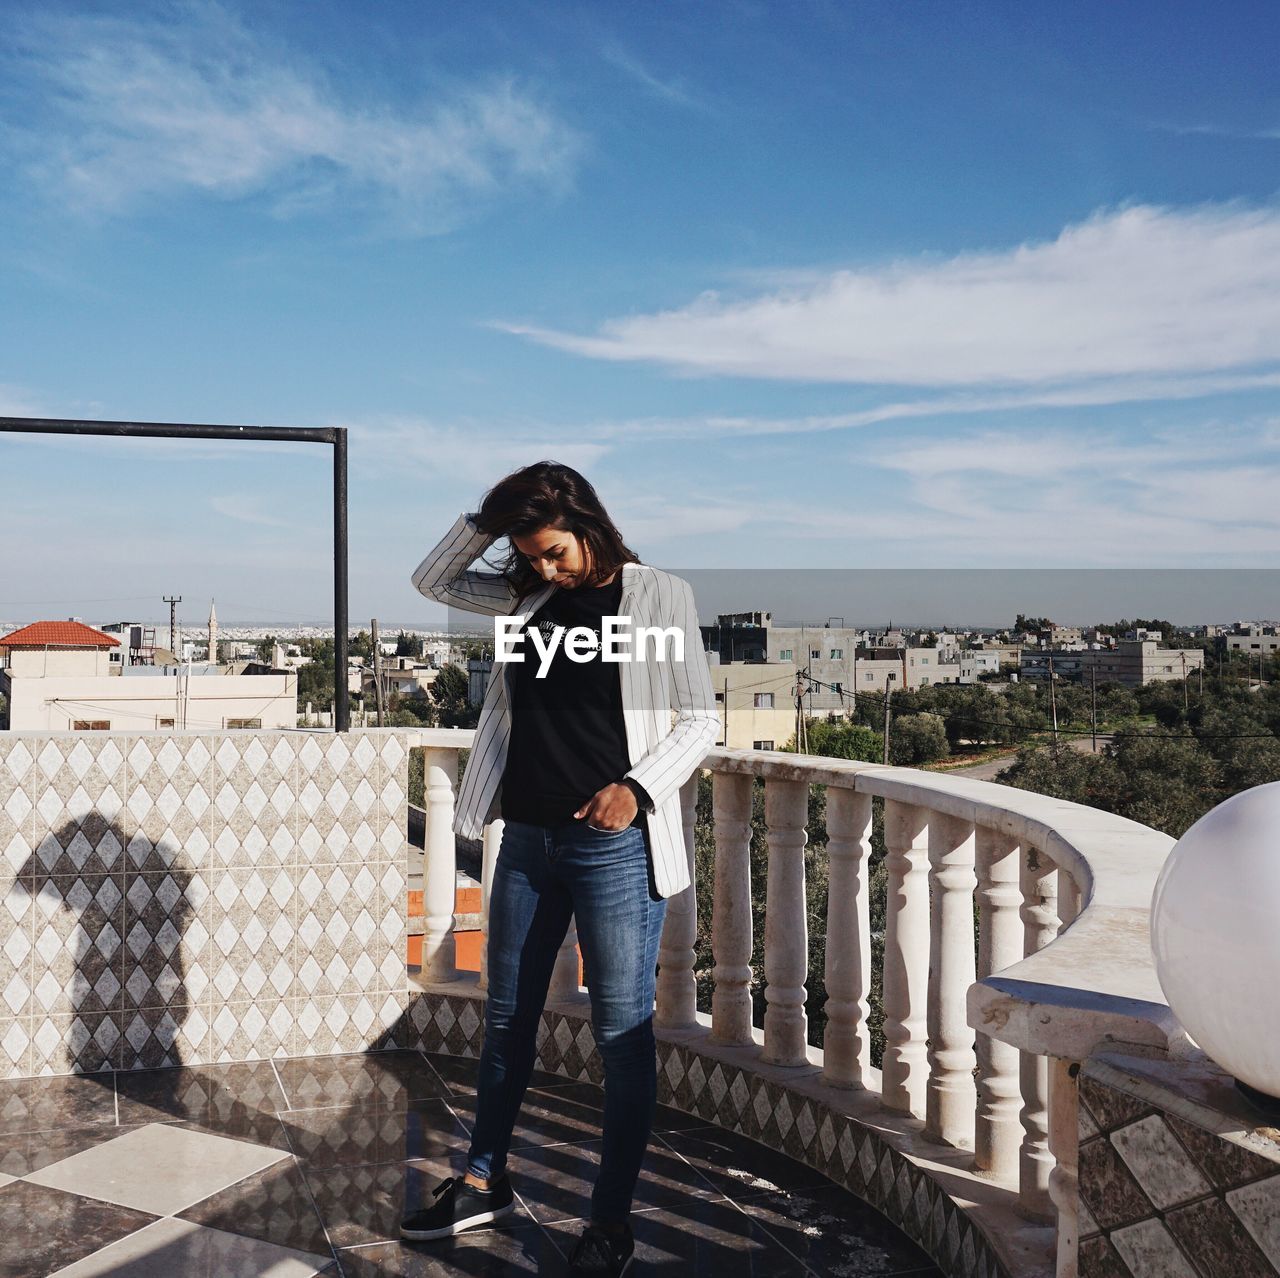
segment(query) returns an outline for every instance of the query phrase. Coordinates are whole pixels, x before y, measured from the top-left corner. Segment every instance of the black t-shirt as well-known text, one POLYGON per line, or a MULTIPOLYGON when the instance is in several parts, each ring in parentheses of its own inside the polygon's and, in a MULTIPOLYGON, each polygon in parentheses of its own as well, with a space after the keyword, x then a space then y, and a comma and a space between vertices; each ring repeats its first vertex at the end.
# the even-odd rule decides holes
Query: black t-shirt
MULTIPOLYGON (((623 577, 620 569, 608 585, 570 588, 557 587, 530 620, 526 630, 540 628, 549 644, 555 624, 566 627, 543 678, 535 677, 543 659, 527 632, 520 647, 525 661, 515 664, 512 682, 512 724, 501 788, 501 818, 545 825, 584 822, 572 814, 605 785, 619 780, 630 767, 622 709, 619 663, 600 660, 602 617, 619 615, 623 577), (584 625, 598 637, 588 659, 575 661, 565 653, 564 640, 571 628, 584 625)), ((639 810, 631 824, 642 827, 644 818, 639 810)))

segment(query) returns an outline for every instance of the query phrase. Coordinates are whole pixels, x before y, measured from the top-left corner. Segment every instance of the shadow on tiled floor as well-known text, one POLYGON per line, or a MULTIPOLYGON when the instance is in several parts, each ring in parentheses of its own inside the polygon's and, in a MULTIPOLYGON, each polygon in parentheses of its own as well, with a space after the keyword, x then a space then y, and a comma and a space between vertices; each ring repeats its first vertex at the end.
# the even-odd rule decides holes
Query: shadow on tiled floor
MULTIPOLYGON (((602 1089, 547 1074, 536 1074, 515 1133, 509 1163, 520 1205, 500 1226, 429 1244, 402 1244, 396 1235, 405 1206, 421 1205, 439 1178, 462 1170, 474 1107, 476 1061, 403 1051, 0 1082, 0 1278, 173 1278, 222 1278, 402 1275, 406 1278, 565 1273, 564 1257, 582 1227, 599 1158, 602 1089)), ((805 1166, 677 1110, 661 1107, 633 1208, 638 1275, 897 1275, 941 1278, 926 1256, 873 1210, 805 1166)))

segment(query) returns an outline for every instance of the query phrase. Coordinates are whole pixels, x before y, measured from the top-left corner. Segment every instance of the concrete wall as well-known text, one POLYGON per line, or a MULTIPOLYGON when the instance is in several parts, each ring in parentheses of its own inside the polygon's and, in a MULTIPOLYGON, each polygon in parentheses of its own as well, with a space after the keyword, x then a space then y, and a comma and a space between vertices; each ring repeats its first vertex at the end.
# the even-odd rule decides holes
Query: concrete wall
POLYGON ((219 730, 228 719, 260 719, 262 730, 297 727, 297 674, 292 673, 255 675, 130 676, 121 674, 72 677, 13 678, 9 681, 10 731, 68 731, 77 720, 107 720, 111 732, 157 731, 160 717, 173 718, 177 727, 196 732, 219 730))
POLYGON ((120 650, 73 648, 56 648, 32 649, 16 648, 9 652, 7 668, 10 676, 20 678, 105 676, 112 675, 111 654, 120 650))

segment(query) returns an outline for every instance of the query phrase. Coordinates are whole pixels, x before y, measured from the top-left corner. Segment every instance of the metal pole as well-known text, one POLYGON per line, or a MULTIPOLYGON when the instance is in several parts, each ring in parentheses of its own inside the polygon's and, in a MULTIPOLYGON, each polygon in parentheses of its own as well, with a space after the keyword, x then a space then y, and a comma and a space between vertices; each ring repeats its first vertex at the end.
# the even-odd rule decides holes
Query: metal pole
POLYGON ((1091 710, 1092 732, 1092 753, 1097 754, 1097 724, 1096 701, 1096 666, 1091 666, 1091 710))
POLYGON ((1056 759, 1058 747, 1058 722, 1056 706, 1056 693, 1054 681, 1053 661, 1052 649, 1048 654, 1048 673, 1052 718, 1052 728, 1053 732, 1052 743, 1052 752, 1056 759))
POLYGON ((305 428, 180 423, 155 423, 0 416, 0 433, 95 435, 122 437, 250 440, 319 443, 333 446, 335 667, 333 723, 336 731, 349 731, 350 721, 347 685, 348 623, 347 428, 305 428))
POLYGON ((334 608, 335 620, 334 731, 347 732, 350 728, 350 711, 347 673, 349 637, 348 610, 348 547, 347 428, 336 428, 333 433, 334 461, 333 487, 334 491, 334 608))
POLYGON ((894 676, 890 673, 886 673, 886 682, 884 704, 883 743, 883 764, 888 765, 890 758, 889 746, 890 734, 890 707, 891 687, 894 676))

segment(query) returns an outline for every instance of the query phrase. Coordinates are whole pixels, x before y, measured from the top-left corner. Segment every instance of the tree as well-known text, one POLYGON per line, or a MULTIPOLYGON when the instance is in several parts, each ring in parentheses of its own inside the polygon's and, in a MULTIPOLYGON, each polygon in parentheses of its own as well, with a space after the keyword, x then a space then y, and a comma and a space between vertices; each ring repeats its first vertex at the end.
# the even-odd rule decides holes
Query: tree
POLYGON ((1118 766, 1119 790, 1112 810, 1177 838, 1202 815, 1226 797, 1220 764, 1196 741, 1178 738, 1162 730, 1125 731, 1114 737, 1106 753, 1118 766))
POLYGON ((1059 751, 1056 760, 1051 751, 1040 747, 1025 747, 1018 752, 1015 762, 998 773, 995 780, 1001 783, 1072 802, 1114 811, 1117 786, 1114 763, 1103 755, 1087 755, 1071 750, 1059 751))
MULTIPOLYGON (((443 666, 431 686, 430 694, 434 703, 439 727, 460 727, 475 726, 471 721, 479 712, 469 706, 467 701, 468 677, 465 671, 455 664, 450 663, 443 666)), ((501 677, 501 672, 497 672, 491 677, 501 677)))
POLYGON ((349 639, 348 648, 349 656, 362 658, 367 665, 372 663, 372 642, 370 632, 365 630, 359 630, 355 636, 349 639))
POLYGON ((310 641, 305 645, 311 658, 310 662, 298 668, 297 699, 300 711, 309 702, 316 708, 329 706, 334 697, 336 658, 334 640, 327 637, 310 641))
MULTIPOLYGON (((883 735, 864 726, 839 720, 826 720, 810 719, 807 724, 808 754, 829 757, 878 762, 883 758, 883 735)), ((793 733, 783 748, 794 751, 797 747, 793 733)))
POLYGON ((945 724, 940 715, 925 712, 900 717, 893 723, 890 735, 890 762, 899 766, 911 766, 935 761, 947 757, 950 752, 945 724))
POLYGON ((416 656, 419 648, 418 640, 402 629, 397 636, 396 656, 416 656))

